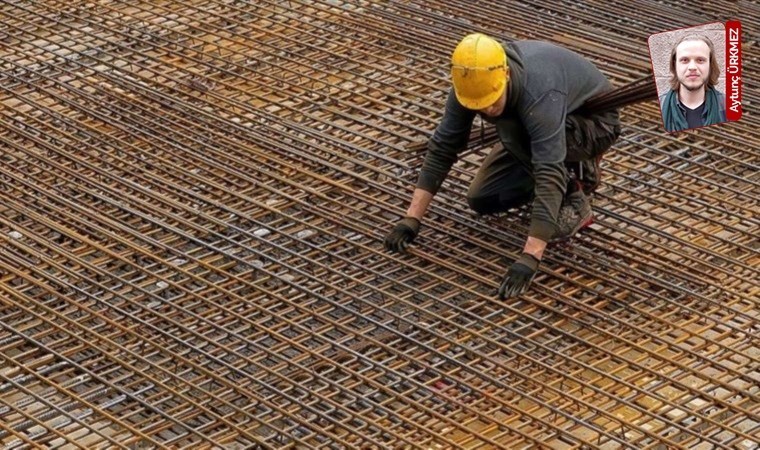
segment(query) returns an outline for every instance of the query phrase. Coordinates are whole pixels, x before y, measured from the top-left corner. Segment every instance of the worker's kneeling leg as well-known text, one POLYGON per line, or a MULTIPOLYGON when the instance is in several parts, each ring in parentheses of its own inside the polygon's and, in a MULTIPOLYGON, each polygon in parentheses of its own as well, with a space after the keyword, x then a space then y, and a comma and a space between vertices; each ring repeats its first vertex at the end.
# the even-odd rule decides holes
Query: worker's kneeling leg
POLYGON ((468 204, 472 210, 481 215, 489 215, 507 211, 510 209, 524 205, 530 202, 533 196, 532 186, 529 191, 519 190, 509 190, 504 192, 488 195, 468 194, 467 198, 468 204))
POLYGON ((595 159, 605 153, 614 143, 621 134, 617 111, 611 111, 603 114, 590 116, 569 115, 566 120, 566 146, 567 150, 566 161, 573 162, 595 159))
POLYGON ((617 112, 612 111, 602 114, 588 117, 573 115, 568 116, 566 122, 566 162, 582 183, 584 190, 588 195, 596 191, 601 181, 601 168, 600 164, 603 156, 615 142, 621 133, 617 112))
POLYGON ((496 167, 483 166, 470 187, 467 197, 469 207, 482 216, 502 212, 524 205, 532 200, 534 189, 534 182, 528 171, 517 164, 509 164, 511 165, 496 167))

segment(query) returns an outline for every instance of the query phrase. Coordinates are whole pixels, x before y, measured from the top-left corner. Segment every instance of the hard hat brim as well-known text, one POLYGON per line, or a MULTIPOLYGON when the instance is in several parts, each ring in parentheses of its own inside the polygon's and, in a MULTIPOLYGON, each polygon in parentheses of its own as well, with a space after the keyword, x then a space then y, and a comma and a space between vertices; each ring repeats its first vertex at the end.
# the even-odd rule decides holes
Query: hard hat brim
POLYGON ((471 110, 479 110, 484 109, 496 103, 504 92, 506 87, 506 78, 500 89, 482 97, 472 98, 460 95, 458 91, 454 89, 457 100, 464 108, 471 110))

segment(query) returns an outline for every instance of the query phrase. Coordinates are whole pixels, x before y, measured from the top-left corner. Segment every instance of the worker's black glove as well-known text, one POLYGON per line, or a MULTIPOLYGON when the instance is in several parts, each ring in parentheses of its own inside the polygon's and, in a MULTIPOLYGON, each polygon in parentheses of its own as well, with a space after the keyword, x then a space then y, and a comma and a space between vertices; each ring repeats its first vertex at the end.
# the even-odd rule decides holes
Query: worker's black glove
POLYGON ((399 221, 385 239, 384 244, 387 251, 394 252, 405 252, 408 246, 416 237, 419 231, 420 223, 416 218, 410 217, 406 217, 399 221))
POLYGON ((525 293, 528 289, 537 272, 540 261, 533 256, 526 253, 522 253, 518 260, 514 262, 508 271, 499 288, 498 295, 501 300, 511 298, 525 293))

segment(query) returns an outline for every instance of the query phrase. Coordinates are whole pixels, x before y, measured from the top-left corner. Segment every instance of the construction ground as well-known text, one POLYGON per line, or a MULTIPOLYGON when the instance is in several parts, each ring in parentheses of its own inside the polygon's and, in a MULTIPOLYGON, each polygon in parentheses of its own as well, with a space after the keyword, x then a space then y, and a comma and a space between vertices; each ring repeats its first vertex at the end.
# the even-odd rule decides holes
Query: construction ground
POLYGON ((757 449, 760 432, 760 184, 759 55, 760 6, 748 1, 675 2, 654 1, 280 0, 11 0, 0 2, 0 442, 3 448, 366 449, 757 449), (423 145, 439 121, 449 86, 449 55, 464 34, 483 32, 506 40, 539 39, 561 44, 590 58, 617 87, 651 73, 647 38, 654 33, 729 19, 743 21, 744 115, 740 121, 677 134, 664 133, 656 100, 622 110, 623 134, 605 159, 603 185, 594 198, 595 224, 564 245, 551 247, 528 294, 502 302, 493 293, 527 235, 526 211, 483 219, 468 210, 464 194, 488 148, 475 138, 437 196, 408 255, 384 252, 382 239, 406 210, 424 154, 423 145))

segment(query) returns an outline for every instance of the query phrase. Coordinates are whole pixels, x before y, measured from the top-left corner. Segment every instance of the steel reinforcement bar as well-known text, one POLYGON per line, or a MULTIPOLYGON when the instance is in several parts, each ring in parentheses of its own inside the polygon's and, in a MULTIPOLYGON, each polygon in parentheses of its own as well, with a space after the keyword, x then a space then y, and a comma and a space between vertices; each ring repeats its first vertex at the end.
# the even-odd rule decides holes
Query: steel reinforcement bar
MULTIPOLYGON (((760 427, 758 326, 758 122, 750 110, 741 121, 674 136, 662 132, 657 104, 638 104, 623 111, 624 133, 604 162, 604 186, 593 201, 597 222, 568 244, 551 248, 531 291, 515 301, 498 302, 493 291, 527 232, 527 211, 482 219, 469 212, 463 194, 489 149, 475 136, 438 196, 409 255, 393 256, 382 250, 382 238, 407 205, 424 152, 423 143, 437 124, 448 88, 447 57, 457 40, 471 30, 502 34, 504 40, 534 38, 556 41, 589 57, 617 84, 640 78, 648 72, 646 38, 653 33, 698 23, 655 2, 589 2, 585 4, 474 2, 251 0, 52 2, 8 1, 0 4, 0 358, 0 442, 7 448, 585 448, 755 448, 760 427)), ((756 42, 749 42, 744 71, 756 70, 756 42)), ((699 22, 734 18, 716 5, 699 22)), ((748 79, 747 104, 760 102, 748 79)))

